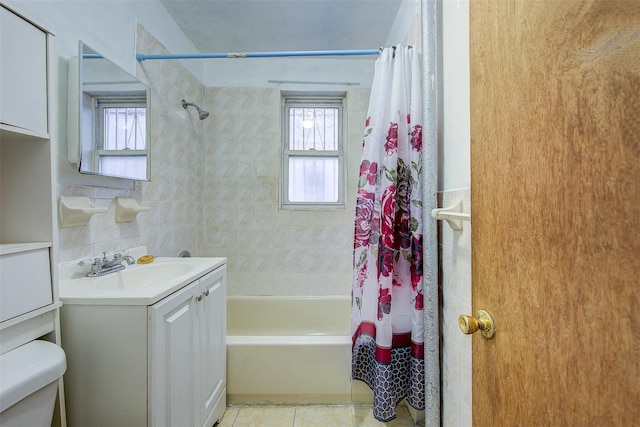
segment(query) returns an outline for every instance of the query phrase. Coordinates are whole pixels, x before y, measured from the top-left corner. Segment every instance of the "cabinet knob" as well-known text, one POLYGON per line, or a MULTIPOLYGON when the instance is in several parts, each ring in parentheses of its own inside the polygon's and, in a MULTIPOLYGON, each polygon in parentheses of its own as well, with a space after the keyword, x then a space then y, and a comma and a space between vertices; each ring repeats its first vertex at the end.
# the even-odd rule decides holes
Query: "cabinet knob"
POLYGON ((196 299, 198 302, 202 300, 203 299, 203 295, 201 295, 203 294, 199 295, 196 299))
POLYGON ((204 293, 205 298, 206 297, 209 296, 210 291, 207 289, 204 293))

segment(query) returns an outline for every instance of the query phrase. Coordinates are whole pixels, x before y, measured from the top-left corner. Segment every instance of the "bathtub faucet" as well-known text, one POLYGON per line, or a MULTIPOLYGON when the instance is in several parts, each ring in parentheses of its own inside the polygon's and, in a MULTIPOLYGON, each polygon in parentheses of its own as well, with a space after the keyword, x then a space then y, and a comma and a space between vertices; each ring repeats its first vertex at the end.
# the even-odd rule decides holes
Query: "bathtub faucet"
MULTIPOLYGON (((88 277, 98 277, 124 269, 125 267, 122 263, 126 261, 128 265, 134 264, 135 260, 126 251, 114 253, 112 260, 107 260, 106 252, 103 252, 103 258, 95 257, 91 266, 91 270, 85 275, 88 277)), ((86 265, 86 261, 82 261, 78 264, 82 266, 86 265)))

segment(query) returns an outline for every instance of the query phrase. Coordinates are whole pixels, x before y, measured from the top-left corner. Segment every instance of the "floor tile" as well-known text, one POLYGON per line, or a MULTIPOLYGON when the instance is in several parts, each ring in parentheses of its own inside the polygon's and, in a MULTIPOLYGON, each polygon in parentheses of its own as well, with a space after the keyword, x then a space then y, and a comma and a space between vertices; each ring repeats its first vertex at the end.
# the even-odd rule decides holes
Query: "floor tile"
POLYGON ((296 408, 294 427, 353 427, 353 410, 351 406, 301 406, 296 408))
POLYGON ((415 427, 415 426, 408 410, 404 404, 400 404, 397 409, 397 416, 394 420, 385 423, 376 420, 373 414, 371 406, 354 406, 354 427, 380 427, 384 426, 389 427, 415 427))
POLYGON ((407 408, 404 404, 400 404, 397 409, 397 418, 387 423, 380 422, 373 417, 371 405, 311 405, 289 406, 250 405, 244 406, 229 406, 226 411, 220 423, 215 427, 362 427, 418 427, 413 421, 407 408))
POLYGON ((295 412, 295 407, 281 406, 249 406, 240 408, 233 427, 293 427, 295 412))
POLYGON ((233 427, 235 421, 239 412, 240 408, 238 407, 231 407, 231 406, 226 408, 226 410, 222 418, 216 427, 233 427))

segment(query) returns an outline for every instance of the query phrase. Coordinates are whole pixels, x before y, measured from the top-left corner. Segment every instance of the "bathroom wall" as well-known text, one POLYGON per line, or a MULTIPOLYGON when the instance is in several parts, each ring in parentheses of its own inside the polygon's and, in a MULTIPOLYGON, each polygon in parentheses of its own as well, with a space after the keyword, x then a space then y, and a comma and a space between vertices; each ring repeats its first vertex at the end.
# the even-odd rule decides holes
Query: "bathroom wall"
MULTIPOLYGON (((151 116, 152 130, 151 161, 152 169, 150 182, 138 182, 133 190, 95 187, 75 184, 59 184, 59 194, 64 195, 81 195, 90 197, 95 205, 109 207, 107 214, 95 215, 87 226, 60 229, 61 261, 76 259, 88 255, 140 245, 148 246, 149 253, 161 256, 175 256, 183 249, 189 249, 194 256, 202 256, 203 228, 203 182, 200 178, 205 170, 202 152, 202 130, 204 125, 193 108, 186 111, 180 106, 182 98, 202 105, 203 85, 178 61, 151 61, 138 64, 136 76, 151 88, 151 116), (115 223, 115 203, 113 199, 117 196, 135 197, 141 205, 151 206, 151 211, 139 213, 133 222, 119 224, 115 223)), ((169 53, 144 27, 137 25, 137 50, 148 53, 169 53)))
MULTIPOLYGON (((229 294, 323 295, 350 294, 354 198, 352 192, 348 192, 345 209, 338 211, 279 211, 277 198, 280 155, 280 90, 347 90, 348 131, 347 156, 347 187, 356 188, 361 140, 375 58, 322 61, 310 58, 311 67, 300 59, 281 60, 272 75, 265 59, 244 65, 243 73, 249 75, 250 84, 237 88, 239 71, 224 68, 241 63, 233 61, 134 61, 135 52, 187 52, 196 51, 159 3, 128 0, 80 2, 67 0, 41 1, 6 0, 8 4, 55 32, 52 60, 52 123, 59 156, 57 168, 59 195, 81 195, 90 197, 97 206, 109 206, 107 214, 95 215, 87 226, 60 229, 60 262, 66 261, 141 244, 157 255, 174 255, 184 248, 196 255, 224 255, 230 258, 229 294), (152 87, 152 182, 146 183, 81 175, 66 161, 67 62, 75 54, 80 39, 152 87), (150 212, 140 213, 132 223, 115 224, 113 201, 115 196, 129 196, 152 208, 150 212), (267 83, 269 79, 284 79, 294 68, 298 70, 291 75, 297 80, 357 82, 351 85, 282 87, 267 83), (212 112, 207 120, 199 122, 190 109, 186 114, 179 103, 183 97, 212 112), (322 74, 318 64, 324 64, 332 73, 322 74), (206 91, 200 81, 214 81, 206 91)), ((402 22, 394 32, 405 44, 417 45, 419 18, 404 30, 402 22)))
MULTIPOLYGON (((375 62, 374 58, 323 59, 311 58, 245 59, 208 62, 205 71, 205 104, 213 114, 206 124, 204 141, 206 157, 204 190, 205 230, 204 254, 228 257, 228 295, 351 295, 355 192, 359 170, 361 144, 375 62), (278 197, 280 162, 280 115, 281 105, 280 90, 297 91, 347 91, 346 106, 348 135, 346 145, 347 191, 344 209, 329 211, 280 210, 278 197), (272 84, 268 80, 289 80, 297 81, 348 82, 352 84, 272 84)), ((402 7, 414 7, 416 12, 409 22, 396 22, 386 45, 398 44, 420 46, 420 20, 418 3, 405 2, 402 7)))
MULTIPOLYGON (((349 295, 351 288, 351 273, 353 242, 353 220, 355 208, 355 191, 347 191, 346 208, 339 210, 323 211, 279 210, 278 194, 280 163, 280 116, 281 94, 278 88, 206 88, 203 102, 212 112, 205 124, 204 150, 206 157, 204 184, 205 234, 204 255, 228 256, 228 295, 349 295)), ((349 88, 347 94, 347 120, 348 138, 346 143, 347 189, 357 189, 362 134, 369 98, 369 89, 349 88)))
POLYGON ((199 153, 201 149, 201 123, 191 110, 186 115, 180 104, 182 98, 201 103, 203 92, 203 64, 197 61, 184 64, 178 61, 145 62, 139 65, 135 58, 135 52, 166 52, 165 46, 175 52, 196 50, 193 45, 180 30, 159 2, 128 0, 83 2, 64 0, 1 0, 6 4, 53 32, 50 61, 51 77, 51 125, 52 141, 58 152, 59 162, 55 165, 58 178, 58 195, 87 195, 99 206, 109 206, 108 213, 94 216, 88 226, 59 229, 60 262, 66 261, 141 244, 147 245, 152 253, 159 255, 176 255, 181 249, 189 249, 195 254, 201 254, 203 236, 202 181, 196 178, 202 175, 204 163, 199 153), (81 175, 66 160, 67 118, 67 84, 68 58, 77 56, 80 39, 124 69, 150 85, 152 90, 152 182, 133 185, 132 181, 81 175), (139 214, 134 222, 122 224, 115 224, 113 198, 118 195, 135 197, 141 204, 152 206, 151 212, 139 214))
MULTIPOLYGON (((440 245, 442 268, 442 295, 441 318, 442 348, 442 421, 444 427, 471 426, 471 382, 472 378, 471 337, 461 333, 458 326, 458 315, 472 313, 471 298, 471 226, 469 222, 464 222, 462 231, 454 231, 446 222, 442 221, 440 225, 440 245)), ((470 212, 470 189, 460 190, 447 190, 442 193, 442 206, 451 206, 455 200, 462 200, 464 212, 470 212)))
MULTIPOLYGON (((463 200, 463 212, 471 212, 470 199, 470 100, 469 77, 469 0, 442 0, 442 17, 443 111, 442 144, 439 195, 443 206, 450 206, 455 199, 463 200)), ((441 283, 442 289, 441 323, 442 339, 442 423, 444 427, 472 426, 471 396, 471 338, 462 334, 457 326, 457 319, 460 314, 471 314, 471 224, 465 221, 462 231, 453 231, 446 222, 440 221, 440 245, 442 269, 441 283)))
MULTIPOLYGON (((218 61, 134 61, 135 52, 188 52, 196 50, 158 2, 142 2, 133 0, 80 2, 67 0, 1 0, 55 33, 52 44, 52 132, 59 155, 57 167, 58 195, 82 195, 90 197, 97 206, 110 206, 107 214, 95 215, 87 226, 60 229, 60 262, 141 244, 157 255, 174 255, 187 248, 195 255, 229 255, 232 259, 230 292, 304 294, 350 294, 353 200, 350 196, 343 212, 274 212, 269 209, 276 207, 279 135, 279 89, 207 89, 207 98, 203 97, 204 68, 230 86, 234 73, 225 73, 218 61), (66 161, 67 64, 69 58, 77 54, 78 40, 82 40, 122 68, 149 84, 152 89, 152 182, 134 184, 130 181, 81 175, 66 161), (153 209, 147 213, 140 213, 132 223, 115 224, 113 198, 117 196, 130 196, 153 209), (256 99, 265 100, 270 116, 265 135, 241 109, 257 111, 253 104, 256 99), (239 172, 234 178, 227 175, 229 166, 219 159, 232 157, 239 166, 254 166, 250 186, 241 186, 247 177, 239 172), (179 103, 184 97, 213 112, 207 120, 200 122, 191 110, 185 113, 179 103), (237 116, 230 119, 237 127, 230 132, 229 121, 218 120, 227 113, 225 96, 231 97, 237 116), (216 228, 228 222, 229 212, 234 212, 241 223, 222 233, 216 228), (239 209, 234 203, 239 200, 254 207, 249 211, 239 209), (248 137, 258 145, 233 144, 248 137), (233 182, 231 186, 221 186, 220 175, 233 182), (254 195, 269 200, 255 204, 254 195), (204 211, 207 218, 207 233, 204 232, 204 211), (260 153, 266 153, 268 161, 264 163, 260 153), (257 244, 249 236, 261 239, 257 244), (254 183, 265 184, 256 189, 254 183)), ((349 89, 348 185, 353 188, 358 169, 361 134, 369 89, 349 89)), ((340 81, 357 81, 367 88, 373 75, 373 59, 366 61, 348 59, 330 68, 342 70, 340 81)), ((282 77, 265 75, 262 67, 246 66, 254 86, 267 86, 269 78, 282 77)), ((346 89, 344 85, 338 87, 320 86, 322 90, 346 89)), ((327 80, 315 73, 313 80, 327 80)), ((405 43, 415 36, 410 33, 405 43)))
MULTIPOLYGON (((134 52, 183 52, 196 51, 158 2, 132 0, 83 2, 62 0, 1 0, 55 33, 52 43, 52 139, 60 154, 58 194, 90 196, 96 204, 110 206, 109 213, 95 216, 88 226, 60 229, 60 262, 144 243, 155 255, 173 255, 186 248, 196 255, 229 257, 229 295, 346 295, 350 294, 354 197, 349 191, 344 211, 278 211, 278 184, 280 133, 280 96, 278 87, 228 87, 232 73, 224 74, 218 65, 202 61, 150 61, 139 64, 134 60, 134 52), (153 111, 152 182, 139 184, 132 189, 107 179, 89 180, 73 171, 66 161, 67 58, 77 54, 77 42, 81 39, 151 86, 153 111), (153 211, 139 214, 133 223, 115 224, 112 198, 118 195, 133 196, 153 211), (209 119, 200 122, 191 109, 186 113, 179 104, 184 97, 211 111, 209 119), (205 75, 205 71, 227 85, 217 80, 206 89, 200 82, 214 79, 205 75)), ((443 270, 443 422, 445 426, 471 425, 471 341, 457 332, 457 314, 471 312, 470 225, 466 223, 463 233, 453 232, 442 223, 441 247, 443 270)), ((468 202, 469 186, 468 0, 443 0, 444 115, 441 196, 445 201, 459 197, 468 202)), ((369 95, 367 85, 339 87, 347 92, 348 113, 347 188, 356 188, 362 132, 369 95)), ((339 81, 363 80, 373 75, 371 66, 352 59, 339 81)), ((250 75, 263 86, 279 75, 250 75)), ((419 45, 410 39, 419 33, 414 25, 405 43, 419 45)), ((260 74, 256 66, 250 72, 260 74)))

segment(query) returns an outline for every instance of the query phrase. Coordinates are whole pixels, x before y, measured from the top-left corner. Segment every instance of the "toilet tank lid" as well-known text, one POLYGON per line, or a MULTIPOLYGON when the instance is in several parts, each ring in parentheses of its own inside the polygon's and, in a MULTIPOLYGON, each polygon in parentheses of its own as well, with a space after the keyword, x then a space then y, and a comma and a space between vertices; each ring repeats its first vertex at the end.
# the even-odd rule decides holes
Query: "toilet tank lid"
POLYGON ((4 411, 16 403, 43 387, 60 378, 66 370, 66 360, 64 352, 58 345, 47 341, 35 340, 0 355, 0 413, 4 411))

